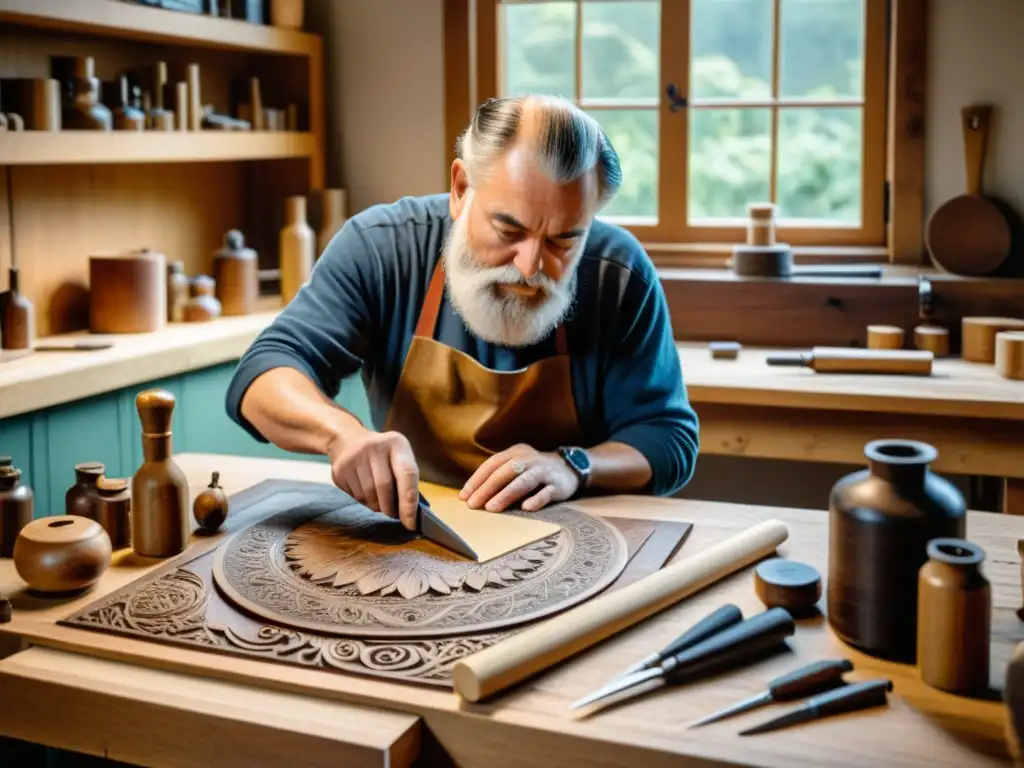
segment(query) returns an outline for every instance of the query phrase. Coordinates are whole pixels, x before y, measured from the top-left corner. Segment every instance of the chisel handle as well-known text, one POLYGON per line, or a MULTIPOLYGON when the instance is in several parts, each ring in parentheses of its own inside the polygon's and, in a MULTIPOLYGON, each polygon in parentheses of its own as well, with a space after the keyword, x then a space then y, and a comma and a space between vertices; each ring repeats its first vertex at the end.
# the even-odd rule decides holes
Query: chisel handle
POLYGON ((768 688, 773 700, 782 701, 802 697, 844 684, 842 674, 853 670, 853 663, 846 659, 816 662, 769 681, 768 688))
POLYGON ((814 708, 816 716, 821 717, 879 706, 887 703, 887 693, 893 689, 893 682, 888 679, 882 678, 867 681, 849 684, 829 692, 821 694, 806 703, 807 708, 814 708))
POLYGON ((676 655, 680 652, 697 644, 727 629, 740 623, 743 619, 742 613, 739 607, 733 604, 726 604, 708 615, 669 644, 660 654, 663 659, 676 655))
POLYGON ((672 683, 710 672, 713 669, 752 657, 780 644, 784 639, 795 634, 795 623, 789 612, 779 606, 758 614, 703 641, 666 660, 662 666, 665 672, 666 681, 672 683))

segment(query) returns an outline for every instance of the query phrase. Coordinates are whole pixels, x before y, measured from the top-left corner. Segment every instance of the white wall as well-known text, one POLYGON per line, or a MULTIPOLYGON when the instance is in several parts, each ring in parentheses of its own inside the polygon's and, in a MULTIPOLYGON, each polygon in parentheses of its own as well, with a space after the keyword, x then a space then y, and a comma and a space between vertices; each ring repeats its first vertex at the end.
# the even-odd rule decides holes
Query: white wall
MULTIPOLYGON (((443 0, 308 0, 313 27, 325 35, 329 66, 328 80, 333 152, 329 171, 331 184, 348 186, 352 211, 409 194, 413 195, 447 190, 444 137, 443 0)), ((962 191, 964 182, 959 107, 976 100, 988 100, 998 106, 986 169, 986 190, 1004 196, 1024 212, 1024 0, 932 0, 929 47, 926 142, 926 212, 962 191)), ((764 461, 707 456, 700 459, 696 478, 683 496, 817 508, 825 507, 830 484, 855 467, 764 461)))

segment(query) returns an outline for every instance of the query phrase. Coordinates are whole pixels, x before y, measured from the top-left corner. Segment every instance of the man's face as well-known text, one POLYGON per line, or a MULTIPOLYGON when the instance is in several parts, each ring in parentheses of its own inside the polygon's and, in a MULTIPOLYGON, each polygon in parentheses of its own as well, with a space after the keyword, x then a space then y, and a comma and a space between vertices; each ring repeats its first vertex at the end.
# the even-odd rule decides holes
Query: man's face
POLYGON ((472 333, 489 342, 509 346, 525 346, 539 341, 563 320, 572 305, 576 282, 576 269, 596 208, 598 187, 594 171, 574 182, 561 184, 551 180, 527 148, 513 148, 491 168, 488 177, 471 189, 460 161, 454 166, 451 209, 454 222, 443 256, 452 301, 472 333))

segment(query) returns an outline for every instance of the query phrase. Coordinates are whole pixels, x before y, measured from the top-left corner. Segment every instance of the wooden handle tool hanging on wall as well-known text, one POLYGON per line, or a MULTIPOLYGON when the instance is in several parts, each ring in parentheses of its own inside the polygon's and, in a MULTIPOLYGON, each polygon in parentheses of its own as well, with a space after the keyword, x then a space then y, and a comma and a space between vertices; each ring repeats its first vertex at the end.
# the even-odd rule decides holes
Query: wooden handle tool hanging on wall
POLYGON ((926 244, 930 253, 939 266, 954 274, 978 276, 992 274, 1002 266, 1011 251, 1012 230, 1004 208, 982 193, 982 180, 992 112, 992 108, 989 104, 963 108, 961 115, 965 152, 966 192, 947 201, 934 212, 926 226, 926 244))
POLYGON ((453 686, 456 693, 465 700, 476 702, 508 688, 633 625, 713 583, 770 554, 789 537, 787 527, 779 520, 767 520, 746 531, 619 590, 601 595, 554 618, 535 625, 497 644, 457 662, 453 668, 453 686))
POLYGON ((809 352, 777 353, 768 355, 766 361, 769 365, 781 366, 807 367, 817 372, 830 373, 931 375, 934 354, 927 350, 868 349, 836 347, 815 347, 809 352))

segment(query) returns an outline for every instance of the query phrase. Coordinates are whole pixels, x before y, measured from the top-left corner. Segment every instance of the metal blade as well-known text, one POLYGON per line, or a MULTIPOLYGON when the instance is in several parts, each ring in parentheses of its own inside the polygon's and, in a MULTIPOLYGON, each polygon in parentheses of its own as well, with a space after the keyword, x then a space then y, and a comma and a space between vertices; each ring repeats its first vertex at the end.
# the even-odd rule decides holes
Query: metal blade
POLYGON ((659 665, 661 660, 659 653, 653 653, 621 672, 614 680, 618 680, 632 675, 636 673, 659 665))
POLYGON ((575 702, 569 706, 569 710, 580 710, 584 708, 589 708, 587 714, 594 712, 616 702, 625 700, 664 686, 664 681, 661 668, 655 668, 641 671, 632 675, 620 679, 575 702), (596 707, 592 705, 601 705, 596 707))
POLYGON ((758 734, 776 730, 811 720, 815 718, 815 709, 802 707, 740 732, 738 735, 742 736, 758 734))
POLYGON ((687 728, 696 727, 714 722, 751 710, 769 703, 772 701, 771 692, 765 692, 748 698, 712 714, 694 721, 687 725, 687 728))

